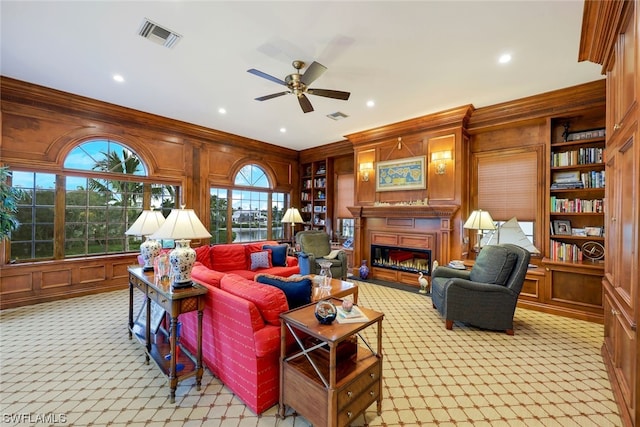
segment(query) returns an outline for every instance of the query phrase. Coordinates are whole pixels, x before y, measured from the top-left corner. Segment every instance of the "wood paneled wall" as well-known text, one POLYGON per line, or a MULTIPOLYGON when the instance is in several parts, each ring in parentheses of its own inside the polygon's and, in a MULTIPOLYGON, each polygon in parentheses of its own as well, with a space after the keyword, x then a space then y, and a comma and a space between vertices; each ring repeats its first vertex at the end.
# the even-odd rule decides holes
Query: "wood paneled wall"
MULTIPOLYGON (((209 190, 210 186, 231 187, 236 173, 244 164, 255 163, 264 168, 275 190, 296 195, 299 187, 298 152, 258 141, 54 90, 3 77, 0 81, 2 123, 0 151, 0 163, 26 170, 54 173, 62 171, 65 157, 78 143, 95 138, 106 138, 123 143, 140 155, 154 181, 182 186, 182 203, 195 210, 204 224, 208 226, 209 190)), ((0 272, 0 308, 45 301, 57 298, 92 293, 127 286, 126 266, 136 261, 133 255, 6 265, 0 272)))

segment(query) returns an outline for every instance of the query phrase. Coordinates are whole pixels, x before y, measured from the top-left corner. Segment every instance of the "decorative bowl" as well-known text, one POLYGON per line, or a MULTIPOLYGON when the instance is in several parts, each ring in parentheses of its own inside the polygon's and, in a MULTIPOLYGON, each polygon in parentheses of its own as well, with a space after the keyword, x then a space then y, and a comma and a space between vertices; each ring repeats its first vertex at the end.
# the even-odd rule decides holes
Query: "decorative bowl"
POLYGON ((315 311, 315 316, 321 324, 328 325, 332 323, 335 319, 337 315, 337 310, 334 304, 327 300, 321 300, 316 304, 315 311))

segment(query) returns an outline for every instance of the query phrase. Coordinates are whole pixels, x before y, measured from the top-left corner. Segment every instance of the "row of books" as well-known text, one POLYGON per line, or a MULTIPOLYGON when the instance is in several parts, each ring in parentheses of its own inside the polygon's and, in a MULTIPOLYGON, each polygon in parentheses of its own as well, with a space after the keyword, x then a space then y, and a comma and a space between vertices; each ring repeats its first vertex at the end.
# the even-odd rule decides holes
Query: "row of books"
POLYGON ((551 186, 551 189, 570 189, 593 188, 605 188, 605 170, 601 171, 589 171, 580 173, 579 179, 574 178, 568 179, 561 178, 554 180, 551 186))
POLYGON ((558 198, 555 196, 550 196, 550 211, 558 213, 602 213, 603 211, 604 204, 602 199, 582 199, 578 198, 574 199, 562 198, 558 198))
POLYGON ((582 252, 578 246, 574 244, 567 243, 561 242, 554 240, 550 240, 550 251, 549 258, 553 260, 564 261, 582 261, 583 257, 582 252))
POLYGON ((603 163, 605 159, 605 151, 603 148, 595 147, 586 147, 576 150, 554 153, 552 154, 551 165, 553 167, 570 166, 577 165, 592 164, 603 163))
POLYGON ((603 170, 601 171, 593 171, 585 172, 581 173, 581 181, 583 182, 584 188, 605 188, 605 171, 603 170))

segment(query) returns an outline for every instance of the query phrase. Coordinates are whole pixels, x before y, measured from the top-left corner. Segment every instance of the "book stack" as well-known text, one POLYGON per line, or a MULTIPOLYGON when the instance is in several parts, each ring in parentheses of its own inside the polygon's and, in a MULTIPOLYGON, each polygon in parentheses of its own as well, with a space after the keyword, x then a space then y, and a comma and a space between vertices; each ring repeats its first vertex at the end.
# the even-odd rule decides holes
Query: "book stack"
POLYGON ((356 323, 365 322, 369 320, 369 319, 358 307, 354 305, 350 311, 346 311, 343 307, 339 306, 337 308, 337 315, 336 320, 340 323, 356 323))

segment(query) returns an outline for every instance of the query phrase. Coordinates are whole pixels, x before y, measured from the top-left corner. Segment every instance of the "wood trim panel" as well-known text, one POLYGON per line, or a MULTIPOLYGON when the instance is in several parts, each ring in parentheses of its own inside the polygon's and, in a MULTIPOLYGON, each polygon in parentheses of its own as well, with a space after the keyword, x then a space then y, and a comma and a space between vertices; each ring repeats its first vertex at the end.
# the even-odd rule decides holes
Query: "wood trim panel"
POLYGON ((5 265, 0 271, 0 309, 3 309, 92 294, 119 289, 125 289, 128 285, 128 278, 127 267, 137 263, 137 254, 115 255, 96 258, 81 258, 58 261, 5 265))

